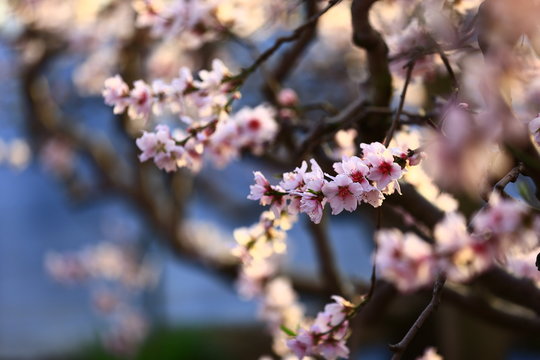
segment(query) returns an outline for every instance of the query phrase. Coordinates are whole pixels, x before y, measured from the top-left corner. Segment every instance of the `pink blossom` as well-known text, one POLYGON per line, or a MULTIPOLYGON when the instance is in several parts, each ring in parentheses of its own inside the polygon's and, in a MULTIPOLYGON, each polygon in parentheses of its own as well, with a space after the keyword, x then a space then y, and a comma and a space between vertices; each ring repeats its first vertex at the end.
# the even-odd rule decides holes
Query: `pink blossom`
POLYGON ((306 161, 303 161, 300 168, 297 167, 294 171, 285 173, 283 175, 283 179, 279 185, 287 191, 295 190, 301 188, 305 185, 304 176, 307 170, 307 165, 306 161))
POLYGON ((479 233, 484 233, 488 232, 496 234, 511 233, 519 229, 522 223, 523 218, 527 210, 525 205, 519 201, 513 200, 507 200, 501 197, 498 193, 494 192, 490 197, 487 209, 480 211, 473 219, 474 230, 479 233))
POLYGON ((177 162, 185 153, 184 149, 176 144, 175 140, 171 137, 169 128, 164 125, 157 125, 155 132, 144 132, 142 136, 136 140, 136 144, 142 152, 139 157, 140 161, 143 162, 153 158, 158 168, 166 170, 168 172, 176 170, 177 166, 177 162))
POLYGON ((171 86, 160 79, 152 81, 151 90, 152 94, 155 98, 153 105, 153 110, 156 115, 160 115, 163 111, 164 108, 171 96, 172 90, 171 86))
POLYGON ((237 142, 239 148, 244 147, 249 147, 256 153, 262 152, 263 145, 272 141, 277 133, 278 127, 277 123, 275 120, 275 110, 271 107, 267 105, 260 105, 254 108, 244 107, 232 116, 232 120, 237 126, 236 142, 237 142))
POLYGON ((281 106, 290 107, 295 106, 298 102, 298 96, 296 92, 292 89, 288 88, 285 88, 280 90, 277 96, 277 100, 278 102, 281 106))
POLYGON ((402 234, 399 230, 383 230, 377 232, 376 237, 378 248, 375 259, 377 269, 381 276, 395 284, 398 289, 403 292, 409 292, 430 284, 434 279, 436 267, 433 257, 433 252, 430 246, 413 233, 402 234))
MULTIPOLYGON (((384 154, 387 150, 385 146, 381 143, 377 142, 373 142, 369 144, 364 143, 360 144, 360 146, 362 150, 363 158, 367 160, 368 161, 372 157, 378 157, 384 154)), ((368 163, 368 165, 372 165, 369 162, 368 163)))
POLYGON ((341 162, 334 163, 333 167, 337 174, 344 174, 350 177, 352 181, 361 185, 364 191, 369 191, 375 188, 369 183, 367 178, 369 171, 369 167, 365 164, 363 160, 356 156, 350 157, 343 157, 341 162))
POLYGON ((232 75, 230 71, 221 60, 215 58, 212 62, 212 68, 210 71, 206 70, 200 70, 199 75, 200 80, 194 82, 194 84, 197 88, 202 89, 209 91, 214 91, 222 89, 222 83, 225 78, 232 75))
POLYGON ((266 193, 271 191, 271 187, 269 182, 261 172, 257 171, 253 173, 254 175, 255 184, 250 186, 250 194, 248 195, 248 199, 253 200, 260 200, 261 205, 267 205, 271 203, 271 199, 266 193))
POLYGON ((311 172, 303 172, 303 182, 305 182, 305 189, 300 195, 301 197, 299 203, 300 211, 306 213, 314 223, 320 223, 327 200, 323 194, 322 189, 327 183, 324 177, 324 173, 316 161, 312 159, 311 161, 311 172))
POLYGON ((396 181, 400 178, 402 174, 402 170, 400 166, 394 162, 393 155, 389 152, 385 152, 379 155, 371 154, 366 157, 371 167, 368 177, 369 179, 375 181, 377 189, 384 190, 391 182, 396 181))
POLYGON ((462 215, 455 213, 448 213, 443 220, 437 224, 434 231, 434 235, 436 242, 436 250, 439 258, 438 263, 442 271, 444 271, 449 279, 455 281, 464 281, 469 279, 473 275, 485 270, 492 264, 494 256, 493 246, 480 237, 473 237, 468 233, 465 219, 462 215))
POLYGON ((173 79, 171 83, 171 87, 173 92, 178 97, 182 96, 186 90, 193 86, 193 79, 192 74, 190 69, 186 67, 181 67, 179 71, 179 76, 173 79))
POLYGON ((428 347, 422 356, 417 358, 417 360, 443 360, 443 357, 438 354, 435 348, 431 347, 429 349, 428 347))
POLYGON ((377 190, 378 189, 374 189, 363 193, 361 196, 362 201, 363 201, 369 204, 374 207, 378 207, 382 205, 384 198, 384 196, 381 191, 377 190))
POLYGON ((345 343, 349 330, 349 323, 347 319, 355 310, 355 306, 346 300, 338 296, 333 296, 334 303, 326 305, 323 312, 319 312, 313 324, 307 332, 305 329, 300 329, 294 339, 288 340, 287 345, 297 356, 300 359, 308 355, 321 355, 326 359, 334 360, 340 357, 348 357, 349 351, 345 343))
POLYGON ((254 174, 255 184, 250 186, 250 193, 247 198, 251 200, 259 200, 261 205, 271 205, 271 209, 277 217, 279 217, 282 209, 285 207, 286 203, 284 195, 283 189, 278 186, 271 186, 268 181, 261 172, 257 171, 254 174))
POLYGON ((311 191, 304 192, 300 200, 300 211, 307 214, 314 223, 318 224, 321 220, 323 215, 324 207, 326 203, 326 199, 322 195, 322 188, 325 184, 323 180, 314 180, 309 182, 307 186, 311 191))
POLYGON ((342 212, 344 209, 350 212, 354 211, 357 206, 358 200, 363 192, 363 188, 362 185, 353 182, 351 178, 343 174, 338 174, 333 181, 329 182, 322 187, 322 192, 327 198, 332 210, 332 214, 336 215, 342 212))
POLYGON ((104 100, 107 105, 114 106, 113 110, 114 114, 119 114, 125 111, 126 108, 129 104, 129 87, 118 74, 116 76, 106 79, 104 85, 104 89, 102 93, 104 100))
POLYGON ((306 356, 311 355, 313 350, 314 339, 313 335, 304 329, 300 329, 296 337, 287 341, 287 345, 294 353, 298 358, 298 359, 302 359, 306 356))
POLYGON ((128 115, 133 118, 138 118, 147 119, 151 112, 153 104, 153 96, 151 87, 142 80, 139 80, 134 83, 134 87, 130 93, 130 99, 129 104, 128 115))
POLYGON ((336 302, 325 305, 324 311, 319 313, 316 318, 312 328, 316 328, 318 333, 324 333, 339 325, 344 322, 347 316, 350 312, 354 306, 354 305, 343 298, 339 296, 335 295, 331 298, 336 302))
POLYGON ((349 350, 344 339, 339 340, 331 340, 323 342, 317 346, 317 352, 322 355, 324 359, 330 360, 334 360, 340 358, 349 358, 349 350))

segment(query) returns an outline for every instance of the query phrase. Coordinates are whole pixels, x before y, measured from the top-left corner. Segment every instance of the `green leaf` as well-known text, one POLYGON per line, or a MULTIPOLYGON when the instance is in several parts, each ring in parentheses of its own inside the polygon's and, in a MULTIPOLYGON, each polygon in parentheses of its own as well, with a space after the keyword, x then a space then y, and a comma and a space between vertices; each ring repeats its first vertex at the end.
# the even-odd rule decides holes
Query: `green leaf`
POLYGON ((294 336, 293 337, 297 335, 295 332, 284 325, 281 325, 280 327, 283 332, 290 336, 294 336))

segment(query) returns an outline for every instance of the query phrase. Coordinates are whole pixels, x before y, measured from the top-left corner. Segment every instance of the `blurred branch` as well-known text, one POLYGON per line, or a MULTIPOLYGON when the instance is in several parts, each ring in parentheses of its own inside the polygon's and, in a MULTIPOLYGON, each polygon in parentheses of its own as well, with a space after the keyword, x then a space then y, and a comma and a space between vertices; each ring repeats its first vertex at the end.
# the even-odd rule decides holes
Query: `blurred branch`
POLYGON ((427 319, 437 308, 441 300, 442 291, 444 286, 445 280, 445 276, 439 276, 435 283, 433 290, 433 294, 431 300, 426 307, 422 312, 401 341, 399 343, 389 346, 394 354, 391 360, 398 360, 400 359, 410 343, 414 338, 423 325, 427 319))
POLYGON ((345 296, 348 298, 352 298, 351 294, 346 294, 342 285, 342 281, 334 258, 334 254, 332 250, 330 241, 328 237, 326 216, 323 213, 323 218, 320 224, 316 224, 311 221, 308 221, 308 227, 312 235, 315 245, 318 258, 320 265, 320 276, 324 281, 325 287, 329 294, 327 295, 338 295, 345 296))
POLYGON ((522 316, 494 308, 485 300, 479 297, 470 294, 464 295, 454 290, 447 288, 443 288, 443 295, 445 299, 445 303, 448 303, 473 316, 479 318, 508 330, 514 330, 522 332, 540 333, 540 318, 535 318, 522 316))
POLYGON ((365 107, 366 103, 365 99, 359 98, 345 107, 340 113, 335 116, 329 118, 323 123, 317 126, 300 145, 297 154, 297 159, 301 159, 308 155, 316 146, 332 136, 341 129, 346 127, 365 114, 365 107))
POLYGON ((284 52, 275 68, 271 72, 263 89, 263 92, 268 99, 275 99, 277 87, 284 81, 293 70, 295 66, 298 62, 316 36, 317 32, 317 26, 319 18, 317 15, 318 8, 318 4, 316 0, 304 0, 305 14, 307 21, 315 16, 315 20, 309 25, 291 48, 284 52))
POLYGON ((479 276, 475 282, 480 284, 486 287, 495 295, 501 298, 514 303, 520 305, 533 311, 538 315, 540 315, 540 290, 532 280, 517 278, 510 274, 499 268, 492 268, 479 276))
POLYGON ((371 25, 369 19, 369 13, 372 5, 379 0, 353 0, 351 6, 351 13, 353 32, 353 43, 367 52, 368 68, 368 73, 370 74, 369 85, 372 91, 370 98, 372 104, 378 106, 388 106, 392 93, 392 81, 388 61, 388 48, 383 38, 371 25))
POLYGON ((327 12, 334 6, 338 4, 342 0, 331 0, 321 11, 309 18, 306 22, 295 29, 291 34, 280 37, 275 41, 273 45, 259 55, 259 57, 248 67, 244 69, 235 77, 241 82, 248 76, 256 70, 278 50, 284 43, 295 41, 300 39, 303 33, 312 28, 317 22, 319 18, 327 12))

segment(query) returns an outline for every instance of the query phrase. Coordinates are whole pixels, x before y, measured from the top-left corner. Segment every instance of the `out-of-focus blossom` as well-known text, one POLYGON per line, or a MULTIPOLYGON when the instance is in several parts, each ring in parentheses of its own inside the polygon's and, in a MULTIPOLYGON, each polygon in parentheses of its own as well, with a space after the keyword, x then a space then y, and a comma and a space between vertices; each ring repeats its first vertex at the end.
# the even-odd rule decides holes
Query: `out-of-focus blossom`
POLYGON ((436 349, 432 347, 429 348, 428 347, 422 356, 417 358, 417 360, 443 360, 443 357, 437 353, 436 349))
MULTIPOLYGON (((408 183, 414 186, 421 195, 443 211, 449 212, 457 210, 457 202, 450 194, 442 192, 436 185, 433 178, 430 177, 425 170, 426 164, 425 160, 427 156, 424 152, 418 152, 408 159, 410 166, 404 174, 403 179, 408 183), (416 163, 419 161, 423 162, 420 164, 416 163)), ((394 139, 390 144, 404 151, 409 147, 415 149, 425 146, 425 134, 419 129, 410 127, 403 129, 395 134, 394 139)))
POLYGON ((337 147, 336 152, 332 157, 336 159, 340 159, 343 157, 349 157, 353 156, 357 154, 357 149, 356 145, 354 141, 357 135, 357 131, 354 129, 347 130, 339 130, 336 134, 334 139, 336 143, 337 147))
POLYGON ((118 74, 116 76, 106 79, 104 85, 104 89, 102 93, 104 100, 107 105, 114 106, 113 111, 115 114, 119 114, 125 111, 125 110, 129 105, 130 100, 129 97, 129 87, 122 79, 118 74))
POLYGON ((164 4, 154 0, 138 0, 133 4, 138 15, 137 20, 137 25, 141 27, 147 27, 151 28, 152 34, 157 37, 169 37, 180 36, 183 41, 188 43, 193 47, 198 47, 210 40, 215 39, 217 35, 223 28, 216 16, 218 1, 210 0, 191 1, 187 0, 175 0, 164 4))
POLYGON ((507 257, 507 259, 505 263, 505 267, 508 271, 516 276, 533 280, 540 287, 540 272, 536 266, 535 263, 537 257, 540 252, 540 246, 539 246, 527 252, 514 254, 507 257))
POLYGON ((146 336, 149 330, 149 325, 143 315, 132 309, 119 313, 111 329, 104 335, 102 340, 105 347, 114 353, 126 356, 132 356, 135 354, 138 347, 142 342, 146 336))
POLYGON ((397 230, 383 230, 376 233, 376 239, 378 247, 375 258, 378 273, 384 278, 394 283, 399 290, 405 292, 412 291, 424 286, 431 284, 436 274, 435 260, 433 255, 433 251, 428 244, 413 233, 408 233, 404 234, 397 230))
POLYGON ((292 107, 296 105, 297 105, 298 101, 299 101, 297 93, 292 89, 290 88, 285 88, 280 90, 277 96, 277 100, 279 104, 280 105, 286 107, 292 107))
POLYGON ((402 291, 409 291, 431 283, 436 273, 444 273, 449 280, 460 282, 467 281, 496 264, 502 264, 521 276, 529 276, 534 273, 534 253, 538 248, 539 229, 540 219, 534 215, 519 201, 501 198, 498 194, 493 194, 488 205, 478 212, 472 221, 473 229, 469 233, 464 216, 456 213, 448 213, 443 220, 436 225, 434 233, 436 244, 432 247, 412 233, 403 234, 398 230, 382 230, 377 233, 378 250, 376 256, 377 268, 382 277, 392 282, 402 291), (527 259, 530 264, 523 266, 523 259, 527 259))
POLYGON ((40 153, 40 159, 47 170, 59 175, 66 175, 72 170, 74 163, 74 151, 70 145, 65 140, 57 139, 51 139, 44 144, 40 153))

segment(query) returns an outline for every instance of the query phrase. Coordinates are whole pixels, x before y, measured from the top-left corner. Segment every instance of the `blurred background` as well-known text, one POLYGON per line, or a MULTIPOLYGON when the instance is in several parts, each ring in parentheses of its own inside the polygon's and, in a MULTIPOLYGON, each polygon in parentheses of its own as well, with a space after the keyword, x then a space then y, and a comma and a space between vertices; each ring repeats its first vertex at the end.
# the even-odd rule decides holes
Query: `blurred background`
MULTIPOLYGON (((105 79, 120 72, 129 80, 175 77, 181 65, 197 70, 207 68, 212 58, 221 57, 234 72, 250 64, 255 56, 309 17, 310 8, 300 1, 278 1, 271 5, 263 1, 233 1, 219 10, 221 22, 233 21, 232 34, 210 34, 203 40, 168 34, 156 38, 147 28, 136 27, 136 1, 108 0, 0 0, 0 231, 0 359, 256 359, 271 352, 272 340, 258 314, 259 303, 241 298, 236 289, 231 254, 234 229, 256 223, 263 208, 246 198, 255 170, 274 175, 298 166, 245 154, 221 169, 208 162, 197 175, 184 169, 167 176, 152 164, 139 164, 133 139, 146 125, 126 123, 125 117, 115 116, 100 95, 105 79), (171 239, 179 230, 189 239, 184 257, 171 250, 171 239), (181 221, 166 228, 163 218, 173 210, 181 221)), ((345 1, 319 20, 317 37, 309 41, 304 54, 284 80, 305 103, 329 103, 339 109, 356 97, 359 81, 365 77, 364 53, 351 43, 349 2, 345 1), (320 86, 330 80, 335 86, 320 86)), ((438 313, 430 319, 411 348, 415 357, 435 343, 453 359, 540 359, 540 342, 535 334, 516 335, 505 329, 474 318, 443 303, 438 313)), ((341 274, 362 282, 370 278, 374 211, 363 209, 355 213, 331 217, 328 229, 331 245, 341 274)), ((400 338, 429 298, 429 292, 421 292, 392 303, 387 314, 359 331, 360 350, 352 356, 356 359, 386 359, 392 356, 386 345, 400 338)), ((320 283, 317 251, 312 242, 307 217, 302 217, 288 234, 288 251, 282 271, 310 283, 320 283)), ((257 73, 242 88, 243 97, 235 106, 256 105, 265 100, 264 77, 257 73)), ((330 299, 309 292, 300 296, 308 314, 316 314, 330 299)), ((413 84, 407 108, 413 109, 426 100, 426 90, 422 84, 413 84)), ((292 48, 290 44, 268 63, 267 70, 279 66, 279 57, 292 48)), ((326 112, 316 108, 310 115, 312 125, 323 118, 326 112)), ((396 78, 395 88, 400 89, 403 80, 396 78)))

